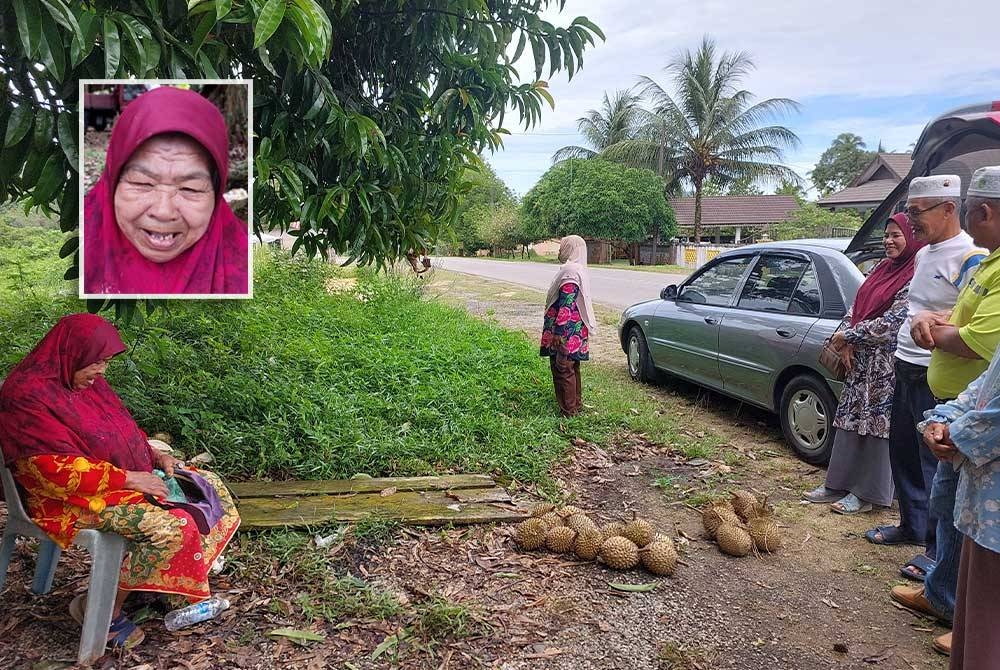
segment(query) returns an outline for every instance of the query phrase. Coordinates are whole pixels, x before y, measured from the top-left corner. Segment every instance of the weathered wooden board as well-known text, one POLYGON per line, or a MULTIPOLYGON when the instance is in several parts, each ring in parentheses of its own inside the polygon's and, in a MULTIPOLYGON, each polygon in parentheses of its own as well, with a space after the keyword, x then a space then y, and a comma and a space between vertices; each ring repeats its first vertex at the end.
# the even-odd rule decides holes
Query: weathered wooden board
POLYGON ((241 499, 239 507, 243 528, 262 527, 315 525, 333 522, 354 522, 371 515, 380 515, 417 525, 467 524, 516 521, 527 517, 527 510, 518 508, 501 488, 461 490, 456 499, 441 491, 418 491, 400 492, 387 496, 377 494, 327 495, 241 499))
POLYGON ((230 484, 230 488, 240 499, 248 498, 326 494, 376 493, 394 487, 397 491, 420 491, 483 488, 491 488, 496 486, 494 480, 487 475, 471 474, 456 475, 338 480, 307 481, 255 482, 243 482, 230 484))

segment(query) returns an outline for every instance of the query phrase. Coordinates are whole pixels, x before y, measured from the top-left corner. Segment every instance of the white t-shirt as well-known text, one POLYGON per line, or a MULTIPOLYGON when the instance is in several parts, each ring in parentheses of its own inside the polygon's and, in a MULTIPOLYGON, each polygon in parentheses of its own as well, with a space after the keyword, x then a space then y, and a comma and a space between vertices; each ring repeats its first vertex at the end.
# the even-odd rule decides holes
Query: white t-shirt
POLYGON ((930 364, 931 352, 916 345, 910 334, 910 326, 913 316, 922 311, 937 311, 950 310, 954 307, 959 293, 968 281, 981 260, 988 256, 988 251, 977 247, 968 233, 963 231, 958 235, 939 243, 925 246, 917 252, 915 259, 915 271, 910 285, 907 317, 898 331, 896 357, 906 362, 926 367, 930 364))

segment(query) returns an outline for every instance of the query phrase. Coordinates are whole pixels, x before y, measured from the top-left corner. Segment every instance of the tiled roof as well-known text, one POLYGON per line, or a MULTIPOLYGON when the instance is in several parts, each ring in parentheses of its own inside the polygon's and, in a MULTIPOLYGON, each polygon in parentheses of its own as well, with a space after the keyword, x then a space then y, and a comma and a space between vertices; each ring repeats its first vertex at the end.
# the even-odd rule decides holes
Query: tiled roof
POLYGON ((913 161, 910 153, 882 153, 878 155, 888 167, 899 176, 901 181, 908 174, 912 166, 913 161))
POLYGON ((884 200, 898 184, 898 180, 887 179, 867 182, 859 186, 849 187, 825 197, 817 199, 817 205, 824 206, 847 204, 871 204, 875 207, 884 200))
MULTIPOLYGON (((773 224, 787 221, 791 212, 799 208, 797 200, 792 196, 768 195, 758 196, 708 196, 702 198, 702 227, 712 227, 773 224)), ((678 226, 691 228, 694 224, 694 197, 680 197, 671 199, 670 203, 674 210, 678 226)))

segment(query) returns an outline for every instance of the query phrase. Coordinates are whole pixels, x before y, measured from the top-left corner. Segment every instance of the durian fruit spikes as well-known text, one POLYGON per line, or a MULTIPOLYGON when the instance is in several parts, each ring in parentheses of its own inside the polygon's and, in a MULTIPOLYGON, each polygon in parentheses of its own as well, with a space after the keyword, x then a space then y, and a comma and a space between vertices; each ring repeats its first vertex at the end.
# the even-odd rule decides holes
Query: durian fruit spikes
POLYGON ((774 513, 774 508, 768 503, 766 495, 765 497, 751 505, 747 512, 747 521, 757 518, 768 517, 772 517, 774 513))
POLYGON ((752 493, 742 490, 737 490, 732 493, 732 504, 735 511, 741 520, 747 521, 750 511, 758 502, 756 498, 752 493))
POLYGON ((635 513, 633 513, 633 519, 626 523, 621 535, 632 541, 638 547, 644 547, 652 541, 655 532, 651 524, 645 520, 639 519, 635 513))
POLYGON ((629 570, 639 565, 639 549, 631 540, 620 536, 614 536, 604 541, 600 548, 599 555, 602 561, 612 569, 621 570, 629 570))
POLYGON ((545 534, 545 545, 550 551, 560 554, 568 552, 572 550, 577 533, 570 528, 562 526, 549 529, 545 534))
POLYGON ((544 546, 545 542, 547 527, 540 519, 534 518, 530 518, 518 524, 515 528, 514 540, 520 549, 531 550, 535 550, 544 546))
POLYGON ((753 542, 754 548, 759 551, 770 553, 776 551, 781 545, 781 537, 777 522, 770 514, 751 518, 748 524, 748 532, 753 542))
POLYGON ((726 522, 720 525, 716 533, 716 539, 719 547, 722 552, 735 557, 742 557, 748 555, 754 547, 752 539, 748 532, 741 527, 730 523, 726 522))
POLYGON ((728 505, 717 503, 705 509, 702 513, 703 526, 707 537, 711 539, 715 539, 718 528, 724 523, 730 523, 737 526, 742 526, 742 521, 735 512, 730 509, 728 505))
POLYGON ((544 523, 547 529, 558 527, 564 525, 561 517, 553 511, 544 514, 538 518, 544 523))
POLYGON ((672 540, 666 537, 658 538, 639 550, 640 562, 651 573, 662 576, 669 576, 674 574, 679 558, 672 540))
POLYGON ((615 521, 604 526, 600 529, 602 534, 602 539, 606 540, 611 537, 618 536, 622 536, 622 534, 625 529, 625 523, 620 521, 615 521))
POLYGON ((551 512, 555 511, 556 507, 554 504, 548 503, 541 503, 534 506, 530 512, 530 516, 535 517, 540 517, 551 512))
POLYGON ((583 560, 590 561, 595 560, 598 556, 603 539, 600 531, 595 528, 585 528, 577 534, 574 544, 573 549, 577 557, 583 560))
POLYGON ((584 510, 574 506, 570 505, 565 506, 557 509, 554 511, 564 520, 576 514, 585 514, 584 510))

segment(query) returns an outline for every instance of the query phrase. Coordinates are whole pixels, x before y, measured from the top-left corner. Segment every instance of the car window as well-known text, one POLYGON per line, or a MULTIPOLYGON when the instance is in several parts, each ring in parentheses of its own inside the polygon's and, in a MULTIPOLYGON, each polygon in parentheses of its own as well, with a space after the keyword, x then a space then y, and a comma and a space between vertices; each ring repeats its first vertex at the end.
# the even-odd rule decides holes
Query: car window
POLYGON ((685 302, 711 305, 716 306, 728 306, 740 283, 753 256, 743 256, 722 261, 711 267, 683 286, 677 298, 678 302, 685 302))
POLYGON ((754 310, 784 312, 788 310, 801 277, 810 264, 805 259, 773 255, 763 255, 759 259, 746 282, 737 307, 754 310))
POLYGON ((811 263, 800 280, 793 295, 788 311, 793 314, 810 315, 819 315, 821 311, 822 299, 818 278, 814 267, 811 263))

